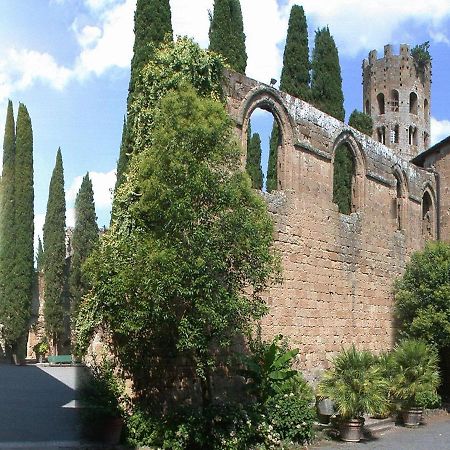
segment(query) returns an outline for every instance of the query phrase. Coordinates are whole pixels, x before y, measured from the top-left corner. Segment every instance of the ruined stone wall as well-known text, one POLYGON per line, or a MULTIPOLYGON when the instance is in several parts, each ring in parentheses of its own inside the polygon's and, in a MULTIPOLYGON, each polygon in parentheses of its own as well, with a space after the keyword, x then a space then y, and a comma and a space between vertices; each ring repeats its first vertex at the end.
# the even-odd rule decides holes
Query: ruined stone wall
POLYGON ((447 138, 435 153, 433 152, 425 157, 423 165, 426 168, 437 174, 436 188, 438 193, 439 203, 438 201, 439 217, 439 238, 444 241, 450 242, 450 140, 447 138))
POLYGON ((424 245, 422 230, 422 198, 425 188, 433 194, 435 189, 434 178, 430 173, 411 164, 386 147, 298 99, 235 73, 229 73, 227 92, 229 113, 236 123, 236 132, 245 148, 249 117, 256 107, 271 111, 278 123, 282 134, 281 144, 278 150, 280 191, 266 195, 269 208, 274 217, 276 246, 281 253, 283 269, 283 283, 268 290, 267 296, 270 312, 263 322, 263 333, 268 338, 280 333, 290 337, 293 344, 300 347, 301 367, 310 378, 316 378, 340 349, 353 343, 359 347, 379 352, 392 347, 394 332, 392 283, 402 272, 410 254, 424 245), (337 205, 333 203, 333 161, 335 148, 342 144, 347 145, 353 153, 356 164, 353 199, 354 211, 351 215, 339 214, 337 205), (401 198, 398 198, 397 183, 401 183, 401 198))

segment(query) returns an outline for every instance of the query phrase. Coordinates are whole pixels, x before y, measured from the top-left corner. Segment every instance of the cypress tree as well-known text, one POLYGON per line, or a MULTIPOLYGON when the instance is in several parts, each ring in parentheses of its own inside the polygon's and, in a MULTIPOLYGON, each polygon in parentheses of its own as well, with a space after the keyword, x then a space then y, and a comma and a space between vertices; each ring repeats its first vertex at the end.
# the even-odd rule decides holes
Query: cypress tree
POLYGON ((353 155, 350 149, 345 145, 340 145, 336 150, 334 161, 333 186, 333 202, 337 204, 339 212, 343 214, 350 214, 352 211, 352 185, 355 169, 355 165, 353 155))
POLYGON ((15 126, 12 102, 8 101, 3 147, 3 164, 1 186, 0 235, 0 322, 3 326, 3 335, 6 345, 8 351, 14 350, 15 345, 23 330, 21 321, 19 317, 16 313, 14 290, 15 285, 14 281, 15 241, 15 225, 14 206, 15 198, 14 194, 15 178, 15 126))
POLYGON ((341 72, 337 48, 328 28, 328 27, 316 31, 315 39, 315 45, 312 58, 312 63, 311 92, 312 102, 317 108, 339 120, 343 121, 345 117, 341 72))
MULTIPOLYGON (((286 42, 283 59, 283 67, 280 82, 280 90, 298 98, 309 101, 311 95, 309 86, 310 82, 310 69, 307 22, 302 6, 294 5, 291 9, 288 27, 286 42)), ((277 123, 274 120, 270 141, 269 158, 266 187, 268 192, 270 192, 277 189, 277 150, 279 145, 280 135, 277 123)))
POLYGON ((38 236, 38 245, 36 259, 36 265, 37 271, 38 273, 42 271, 43 269, 43 253, 44 255, 43 248, 41 238, 42 237, 38 236))
POLYGON ((263 175, 261 167, 261 140, 259 134, 255 132, 248 141, 247 152, 246 170, 250 177, 252 182, 252 187, 256 189, 262 189, 263 185, 263 175))
POLYGON ((210 23, 209 36, 210 42, 209 49, 221 54, 226 60, 230 67, 237 72, 245 74, 247 63, 247 56, 245 44, 245 38, 240 0, 215 0, 212 16, 210 13, 210 23))
POLYGON ((76 198, 75 205, 75 225, 72 238, 72 243, 73 253, 70 271, 69 282, 69 287, 71 299, 71 310, 76 312, 77 306, 83 296, 87 291, 88 285, 82 274, 82 265, 91 252, 98 240, 98 232, 97 219, 95 211, 94 198, 92 184, 88 172, 83 179, 81 186, 76 198))
POLYGON ((274 121, 273 127, 270 139, 269 150, 268 168, 267 173, 266 189, 269 193, 277 189, 277 155, 280 138, 280 134, 278 126, 276 122, 274 121))
POLYGON ((55 166, 52 175, 49 188, 49 194, 43 234, 44 246, 44 275, 45 293, 44 314, 46 331, 48 336, 51 340, 55 351, 59 342, 58 342, 64 330, 64 322, 63 292, 65 284, 65 258, 66 254, 65 241, 65 217, 66 209, 64 191, 64 179, 62 157, 60 148, 58 149, 55 166))
POLYGON ((283 67, 280 82, 280 90, 288 93, 291 95, 308 101, 310 96, 310 68, 308 42, 308 35, 306 18, 302 6, 294 5, 291 10, 288 27, 287 36, 283 60, 283 67))
POLYGON ((130 108, 134 97, 138 95, 137 88, 137 84, 141 70, 148 62, 152 57, 154 49, 166 39, 173 39, 173 33, 171 21, 171 12, 169 0, 137 0, 134 21, 134 27, 135 39, 133 49, 133 55, 131 63, 131 72, 127 102, 127 119, 124 123, 120 153, 117 168, 117 175, 116 190, 123 179, 123 175, 127 167, 129 156, 132 152, 133 148, 133 143, 130 128, 133 122, 130 108))
POLYGON ((33 169, 33 137, 31 120, 25 105, 20 104, 18 110, 16 134, 15 177, 14 201, 15 209, 15 263, 14 280, 15 284, 14 295, 17 317, 17 321, 20 325, 22 336, 26 335, 31 314, 31 305, 33 293, 34 271, 34 192, 33 169))

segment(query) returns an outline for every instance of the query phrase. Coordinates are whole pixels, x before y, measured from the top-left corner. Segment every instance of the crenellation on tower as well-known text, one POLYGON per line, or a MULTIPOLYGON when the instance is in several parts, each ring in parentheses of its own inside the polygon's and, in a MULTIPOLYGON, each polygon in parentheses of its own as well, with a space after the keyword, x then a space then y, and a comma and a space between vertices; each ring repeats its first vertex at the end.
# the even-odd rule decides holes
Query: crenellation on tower
POLYGON ((393 46, 389 44, 384 47, 384 57, 377 59, 377 52, 373 50, 369 53, 369 57, 363 64, 363 110, 372 117, 374 126, 373 131, 373 138, 393 149, 400 156, 406 159, 411 159, 428 148, 430 141, 430 118, 431 68, 429 63, 419 69, 411 53, 410 46, 401 43, 399 54, 395 54, 393 46))

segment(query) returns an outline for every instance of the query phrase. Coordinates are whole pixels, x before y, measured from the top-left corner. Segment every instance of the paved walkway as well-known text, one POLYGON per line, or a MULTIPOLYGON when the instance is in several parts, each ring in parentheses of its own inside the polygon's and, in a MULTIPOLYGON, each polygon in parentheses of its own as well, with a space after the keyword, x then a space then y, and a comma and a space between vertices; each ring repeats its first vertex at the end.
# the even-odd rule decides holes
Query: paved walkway
POLYGON ((450 415, 430 417, 427 424, 418 428, 395 427, 376 439, 365 441, 358 443, 346 443, 338 441, 329 441, 322 442, 317 446, 313 446, 314 449, 333 450, 426 450, 450 450, 450 415))
POLYGON ((14 366, 2 364, 0 368, 0 448, 33 448, 26 443, 43 443, 51 441, 63 443, 76 442, 80 437, 79 411, 76 407, 76 390, 84 371, 83 367, 39 367, 34 365, 20 366, 14 366))

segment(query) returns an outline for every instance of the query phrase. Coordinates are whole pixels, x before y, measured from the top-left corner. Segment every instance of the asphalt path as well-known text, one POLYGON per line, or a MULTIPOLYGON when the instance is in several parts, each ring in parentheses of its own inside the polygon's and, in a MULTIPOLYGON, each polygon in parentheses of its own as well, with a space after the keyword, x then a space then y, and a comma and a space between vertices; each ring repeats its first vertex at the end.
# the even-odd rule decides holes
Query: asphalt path
POLYGON ((316 448, 326 450, 345 450, 349 449, 354 450, 443 450, 450 450, 450 414, 444 416, 430 417, 427 424, 416 428, 396 427, 375 439, 371 440, 363 441, 359 443, 347 443, 335 441, 331 442, 323 442, 316 448))
POLYGON ((77 441, 80 437, 79 409, 76 408, 77 388, 80 383, 85 369, 81 367, 39 367, 35 365, 16 366, 0 364, 0 443, 66 441, 77 441))

